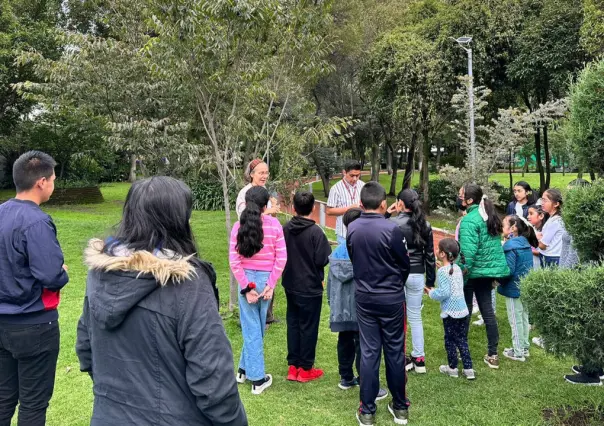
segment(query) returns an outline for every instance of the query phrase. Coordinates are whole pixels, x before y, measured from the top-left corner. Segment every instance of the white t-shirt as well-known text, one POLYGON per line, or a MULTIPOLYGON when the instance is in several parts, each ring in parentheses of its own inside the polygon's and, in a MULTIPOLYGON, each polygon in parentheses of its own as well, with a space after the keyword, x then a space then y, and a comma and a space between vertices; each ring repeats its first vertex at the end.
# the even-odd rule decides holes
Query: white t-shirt
POLYGON ((541 242, 547 246, 546 250, 539 249, 544 256, 554 257, 558 257, 561 255, 562 247, 562 238, 565 230, 562 218, 559 214, 557 214, 548 219, 543 228, 541 242))
POLYGON ((523 205, 518 202, 516 202, 515 207, 515 211, 517 216, 520 217, 524 217, 523 205))
MULTIPOLYGON (((245 198, 247 191, 253 186, 250 182, 249 184, 242 188, 238 194, 236 201, 236 212, 238 216, 238 218, 240 218, 242 213, 246 206, 246 203, 245 198)), ((270 200, 269 199, 267 206, 267 208, 271 208, 272 204, 270 200)))
MULTIPOLYGON (((330 190, 327 203, 327 207, 334 208, 338 208, 347 207, 356 204, 360 204, 360 193, 365 184, 363 181, 359 180, 354 187, 349 184, 342 179, 333 186, 330 190)), ((346 228, 343 224, 342 220, 343 216, 342 215, 337 217, 336 222, 336 235, 346 239, 347 232, 346 228)))

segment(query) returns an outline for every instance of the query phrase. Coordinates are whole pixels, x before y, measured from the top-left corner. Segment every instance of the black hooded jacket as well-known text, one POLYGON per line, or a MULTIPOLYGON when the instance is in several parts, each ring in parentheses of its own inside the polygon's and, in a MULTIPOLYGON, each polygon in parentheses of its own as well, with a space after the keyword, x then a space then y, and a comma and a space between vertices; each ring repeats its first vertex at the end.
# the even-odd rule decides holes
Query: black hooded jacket
POLYGON ((203 425, 248 426, 247 420, 234 377, 232 351, 218 312, 214 290, 207 268, 197 268, 185 259, 171 259, 159 258, 148 252, 137 252, 119 257, 102 253, 103 241, 92 240, 84 256, 89 269, 83 312, 78 325, 76 349, 82 371, 89 372, 93 380, 94 404, 91 425, 101 426, 168 425, 172 426, 203 425))
POLYGON ((314 221, 300 216, 296 216, 284 226, 284 235, 286 242, 288 260, 282 278, 282 284, 286 292, 297 295, 314 296, 322 295, 323 290, 324 268, 329 262, 329 256, 331 252, 331 248, 325 234, 314 221))

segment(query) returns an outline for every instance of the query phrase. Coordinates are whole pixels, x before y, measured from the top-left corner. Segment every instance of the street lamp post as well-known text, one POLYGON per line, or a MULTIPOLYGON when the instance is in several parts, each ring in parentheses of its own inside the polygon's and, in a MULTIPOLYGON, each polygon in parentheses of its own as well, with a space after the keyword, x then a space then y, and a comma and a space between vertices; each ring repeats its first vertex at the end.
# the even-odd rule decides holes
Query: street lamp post
POLYGON ((471 168, 473 181, 476 179, 476 147, 474 123, 474 96, 473 81, 472 58, 472 50, 469 46, 472 40, 472 37, 460 37, 455 40, 461 48, 465 50, 468 56, 468 70, 469 82, 468 86, 469 104, 469 122, 470 134, 471 168))

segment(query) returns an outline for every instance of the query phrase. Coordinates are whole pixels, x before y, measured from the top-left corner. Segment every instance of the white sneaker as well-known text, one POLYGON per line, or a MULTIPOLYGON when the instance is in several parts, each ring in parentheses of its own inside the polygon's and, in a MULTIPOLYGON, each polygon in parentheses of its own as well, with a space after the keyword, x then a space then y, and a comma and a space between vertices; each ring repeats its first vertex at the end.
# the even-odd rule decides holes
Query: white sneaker
POLYGON ((472 324, 476 326, 483 326, 485 324, 483 319, 482 317, 478 317, 480 318, 472 323, 472 324))
POLYGON ((243 371, 239 369, 236 374, 236 382, 240 384, 241 384, 245 383, 246 379, 246 375, 243 371))
POLYGON ((479 307, 476 305, 474 305, 472 311, 472 315, 476 315, 477 314, 480 312, 479 307))
POLYGON ((523 354, 525 358, 526 358, 530 357, 530 353, 529 349, 524 349, 523 354))
POLYGON ((506 348, 505 350, 504 348, 503 355, 507 358, 516 361, 525 362, 526 360, 524 356, 524 355, 520 357, 516 356, 513 348, 506 348))
POLYGON ((472 369, 463 369, 463 370, 462 374, 469 380, 475 380, 476 376, 475 375, 475 371, 472 369))
POLYGON ((439 367, 439 371, 442 373, 447 375, 451 377, 457 378, 459 377, 459 373, 457 369, 454 369, 452 368, 448 365, 442 365, 439 367))
POLYGON ((252 394, 258 395, 262 393, 265 390, 272 385, 272 377, 270 374, 266 374, 265 378, 265 382, 261 385, 253 385, 252 383, 252 394))
POLYGON ((532 339, 532 343, 541 348, 545 348, 544 342, 542 337, 535 337, 532 339))

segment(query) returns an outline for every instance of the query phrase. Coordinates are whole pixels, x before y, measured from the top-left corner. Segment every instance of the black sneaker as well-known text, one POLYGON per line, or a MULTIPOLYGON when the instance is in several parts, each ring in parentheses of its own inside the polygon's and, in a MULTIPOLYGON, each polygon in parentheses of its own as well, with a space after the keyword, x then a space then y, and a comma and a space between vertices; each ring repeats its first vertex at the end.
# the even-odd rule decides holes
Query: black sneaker
POLYGON ((425 356, 420 356, 422 357, 412 357, 415 372, 421 374, 426 373, 425 360, 425 356))
POLYGON ((577 384, 589 386, 602 386, 602 382, 598 376, 588 376, 584 374, 577 374, 573 375, 565 375, 564 377, 566 381, 573 384, 577 384))
POLYGON ((407 355, 405 355, 405 367, 406 371, 409 371, 413 369, 414 367, 414 361, 412 357, 407 355))
POLYGON ((359 386, 359 381, 356 377, 351 380, 349 380, 341 379, 340 383, 339 383, 338 387, 343 390, 347 390, 353 387, 358 386, 359 386))
MULTIPOLYGON (((572 371, 577 374, 583 374, 583 366, 581 365, 573 365, 572 367, 572 371)), ((603 380, 604 380, 604 369, 600 368, 597 373, 600 379, 603 380)))
POLYGON ((376 401, 380 401, 388 397, 388 391, 382 388, 380 388, 378 392, 378 394, 376 398, 376 401))
POLYGON ((356 417, 358 422, 360 426, 374 426, 375 422, 375 414, 369 414, 361 413, 359 409, 356 414, 356 417))
POLYGON ((394 409, 392 402, 388 404, 388 409, 389 411, 393 416, 395 424, 400 425, 406 425, 408 422, 408 409, 394 409))

